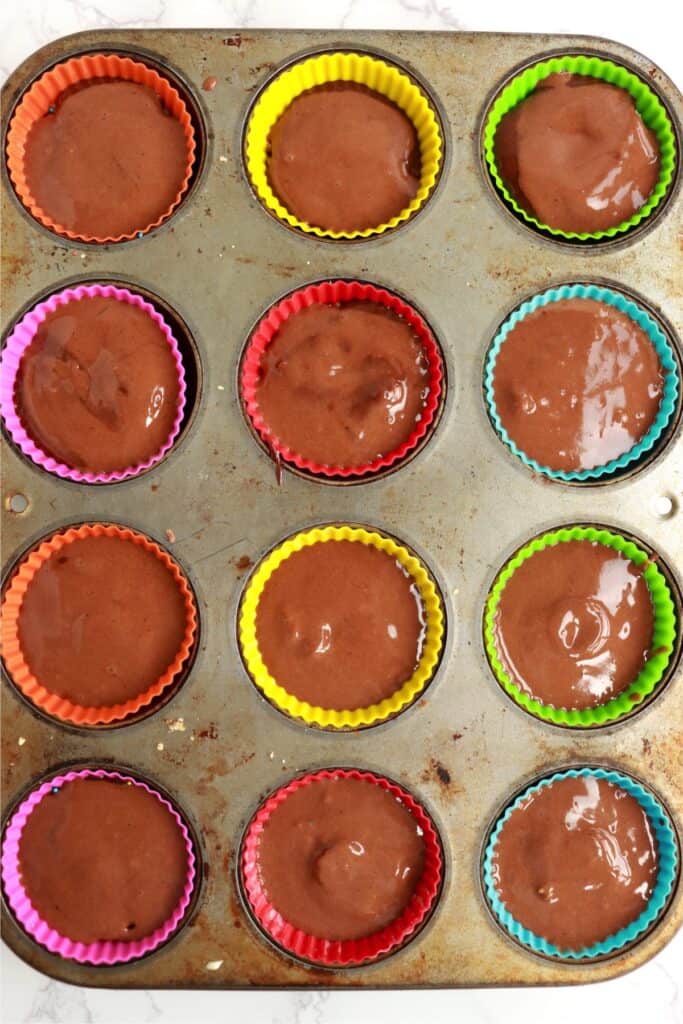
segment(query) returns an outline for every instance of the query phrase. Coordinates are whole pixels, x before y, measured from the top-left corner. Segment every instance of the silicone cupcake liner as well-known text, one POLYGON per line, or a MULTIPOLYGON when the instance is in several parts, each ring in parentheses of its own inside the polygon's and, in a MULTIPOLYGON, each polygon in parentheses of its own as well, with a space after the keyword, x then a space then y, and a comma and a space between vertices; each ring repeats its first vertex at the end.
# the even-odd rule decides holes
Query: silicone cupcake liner
POLYGON ((405 548, 392 539, 362 528, 345 525, 314 528, 294 535, 277 546, 257 567, 247 585, 241 601, 238 624, 240 651, 251 679, 266 698, 281 711, 310 725, 332 729, 356 729, 379 723, 397 714, 414 701, 432 679, 440 658, 444 634, 444 615, 441 600, 434 583, 422 563, 405 548), (256 619, 258 604, 267 582, 282 562, 301 549, 319 543, 331 543, 344 540, 372 546, 395 558, 414 580, 420 595, 426 622, 426 633, 419 663, 413 675, 392 695, 379 703, 356 709, 335 710, 312 705, 295 697, 273 678, 264 662, 258 645, 256 619))
POLYGON ((427 98, 418 86, 402 71, 381 59, 352 52, 335 52, 312 57, 296 63, 276 76, 258 97, 248 120, 245 138, 245 159, 248 176, 261 203, 282 221, 308 234, 335 239, 359 239, 381 234, 408 220, 422 207, 434 189, 442 164, 443 141, 438 120, 427 98), (383 95, 401 109, 412 121, 419 141, 421 160, 421 177, 419 189, 409 205, 386 223, 348 232, 327 230, 300 220, 284 207, 270 186, 267 173, 267 159, 270 133, 275 124, 294 99, 311 88, 334 81, 348 81, 363 85, 383 95))
POLYGON ((553 479, 565 482, 584 482, 608 478, 637 463, 652 450, 668 426, 675 411, 680 390, 677 365, 671 346, 659 325, 646 311, 622 294, 600 286, 575 284, 549 289, 526 301, 506 319, 497 332, 486 359, 484 383, 488 412, 497 434, 509 449, 530 469, 553 479), (545 466, 525 454, 509 435, 500 418, 495 402, 494 385, 496 361, 507 336, 529 313, 555 302, 574 298, 594 300, 608 304, 628 316, 647 334, 657 353, 664 375, 664 388, 656 418, 643 438, 628 451, 601 466, 583 470, 561 471, 545 466))
POLYGON ((674 605, 665 577, 648 554, 626 538, 603 529, 575 526, 546 533, 534 539, 517 552, 504 566, 497 577, 487 599, 484 618, 484 637, 487 656, 496 679, 508 695, 522 708, 537 718, 557 725, 588 728, 614 722, 630 713, 651 694, 662 679, 670 662, 675 643, 677 627, 674 605), (499 656, 495 634, 496 613, 505 587, 517 568, 526 560, 547 547, 574 540, 600 543, 622 554, 637 566, 644 566, 642 576, 647 585, 653 606, 654 624, 650 656, 636 679, 626 689, 606 703, 593 708, 577 709, 556 708, 542 703, 521 690, 508 675, 499 656))
POLYGON ((190 114, 184 101, 170 81, 143 63, 115 54, 91 54, 73 58, 50 69, 34 82, 19 102, 12 117, 7 136, 7 163, 9 175, 20 201, 32 216, 44 226, 59 235, 76 241, 103 244, 125 241, 144 235, 167 220, 180 203, 188 189, 195 161, 196 141, 190 114), (165 109, 178 120, 183 129, 187 147, 187 160, 183 180, 176 196, 167 210, 152 223, 140 224, 134 231, 116 236, 103 237, 75 232, 54 221, 49 214, 40 208, 30 190, 24 164, 27 138, 35 123, 44 117, 61 94, 71 86, 99 78, 110 78, 134 82, 146 86, 158 96, 165 109))
POLYGON ((285 462, 319 476, 349 478, 374 474, 399 463, 425 438, 434 422, 442 396, 444 371, 440 350, 431 330, 414 308, 402 300, 398 295, 364 282, 336 280, 307 286, 290 294, 269 311, 258 324, 248 343, 244 354, 240 376, 242 396, 245 408, 253 427, 268 449, 275 452, 285 462), (314 305, 353 302, 362 301, 376 303, 398 315, 414 330, 424 351, 429 373, 429 393, 420 419, 409 436, 398 448, 365 464, 344 467, 321 464, 307 458, 283 444, 274 436, 262 414, 258 402, 258 389, 263 355, 284 322, 304 309, 314 305))
POLYGON ((566 55, 539 62, 527 68, 510 81, 494 101, 485 121, 483 139, 485 160, 496 187, 506 204, 526 223, 552 236, 566 240, 593 241, 612 239, 633 229, 649 217, 669 191, 673 179, 677 156, 674 130, 664 105, 644 81, 622 66, 601 58, 585 55, 566 55), (533 92, 540 81, 554 73, 567 72, 596 78, 626 90, 634 98, 636 108, 646 126, 657 136, 660 152, 660 172, 655 188, 642 207, 628 220, 604 230, 595 232, 566 232, 544 224, 521 206, 509 191, 497 167, 494 149, 496 131, 503 117, 533 92))
POLYGON ((280 947, 297 958, 326 967, 352 967, 366 964, 395 951, 413 937, 433 909, 440 893, 443 871, 443 858, 440 841, 435 826, 425 810, 406 790, 384 777, 355 769, 326 769, 294 779, 268 797, 255 814, 245 831, 240 856, 241 878, 251 914, 270 938, 280 947), (382 930, 357 940, 331 940, 308 934, 286 921, 270 901, 261 881, 258 863, 259 846, 262 833, 272 812, 295 791, 323 779, 353 779, 369 781, 387 791, 409 811, 422 831, 425 850, 423 870, 410 902, 398 918, 382 930))
POLYGON ((195 888, 196 860, 192 841, 185 823, 170 803, 157 791, 141 781, 116 771, 85 769, 66 773, 47 780, 24 799, 7 824, 2 845, 2 880, 8 903, 16 919, 32 939, 53 953, 76 962, 97 965, 109 965, 128 962, 151 952, 169 939, 181 923, 189 905, 195 888), (175 819, 184 839, 187 853, 187 874, 181 900, 169 918, 150 935, 135 941, 101 941, 89 943, 74 941, 60 934, 42 919, 32 904, 22 882, 19 855, 20 840, 26 822, 32 812, 45 796, 50 796, 54 789, 84 778, 115 780, 140 787, 158 799, 175 819))
POLYGON ((81 726, 89 726, 112 723, 129 717, 148 705, 174 681, 188 660, 194 644, 197 626, 197 612, 194 597, 186 577, 178 565, 165 550, 145 536, 130 529, 113 525, 93 523, 79 526, 52 535, 44 540, 21 561, 9 584, 3 600, 1 630, 2 652, 6 669, 13 682, 32 703, 52 717, 81 726), (113 706, 91 707, 78 705, 46 689, 33 674, 25 658, 20 642, 19 619, 24 596, 37 572, 57 552, 74 541, 90 537, 118 538, 140 546, 158 558, 172 575, 183 597, 186 611, 186 623, 184 637, 175 658, 162 675, 143 692, 127 701, 113 706))
POLYGON ((619 772, 600 768, 580 768, 558 772, 523 790, 500 817, 487 842, 483 865, 484 890, 490 907, 497 921, 510 936, 535 953, 558 958, 571 962, 583 961, 617 953, 625 947, 629 946, 657 921, 665 909, 677 876, 678 852, 675 834, 668 814, 653 794, 634 779, 619 772), (647 816, 656 840, 659 861, 656 884, 645 909, 637 919, 616 933, 590 946, 577 950, 563 950, 547 940, 533 933, 514 918, 498 895, 493 876, 493 859, 497 842, 504 827, 512 814, 529 795, 559 780, 580 777, 592 777, 604 780, 620 787, 637 800, 647 816))
POLYGON ((53 295, 33 308, 18 323, 10 335, 0 358, 0 411, 10 437, 23 454, 41 468, 63 479, 90 484, 111 483, 134 477, 157 464, 171 449, 180 431, 186 404, 186 378, 180 350, 170 328, 153 306, 138 294, 110 285, 95 284, 66 289, 53 295), (155 323, 166 338, 175 362, 178 379, 178 405, 171 432, 161 448, 147 460, 119 471, 96 473, 73 468, 44 452, 33 440, 25 429, 15 402, 16 383, 22 358, 47 316, 66 304, 96 297, 106 297, 133 305, 144 311, 155 323))

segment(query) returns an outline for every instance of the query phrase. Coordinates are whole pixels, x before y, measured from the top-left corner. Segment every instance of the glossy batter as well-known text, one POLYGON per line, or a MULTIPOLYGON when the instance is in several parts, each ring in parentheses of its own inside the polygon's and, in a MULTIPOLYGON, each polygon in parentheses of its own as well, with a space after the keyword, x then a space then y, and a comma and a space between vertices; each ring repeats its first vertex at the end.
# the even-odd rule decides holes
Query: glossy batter
POLYGON ((424 858, 424 845, 417 823, 408 810, 388 792, 367 780, 338 778, 314 781, 291 794, 272 812, 263 829, 258 851, 258 872, 267 897, 284 919, 309 935, 332 940, 359 939, 381 930, 399 917, 409 903, 421 876, 424 858))
POLYGON ((150 935, 170 917, 183 895, 188 868, 184 838, 169 810, 153 795, 136 785, 87 777, 63 784, 57 793, 47 793, 29 815, 19 843, 20 876, 30 900, 40 917, 63 937, 86 943, 101 941, 134 941, 150 935))
POLYGON ((300 220, 324 229, 342 232, 362 231, 386 223, 409 205, 419 188, 421 165, 418 139, 414 125, 400 108, 375 91, 356 83, 338 82, 317 86, 296 97, 276 123, 270 134, 270 151, 267 170, 271 187, 284 206, 300 220))
POLYGON ((554 470, 577 471, 602 466, 633 448, 646 435, 656 418, 664 386, 663 372, 656 350, 645 332, 628 316, 606 303, 577 298, 553 302, 528 314, 508 333, 496 359, 493 383, 495 402, 502 424, 521 451, 541 465, 554 470))
POLYGON ((524 101, 503 117, 495 136, 495 158, 502 178, 519 204, 543 224, 567 232, 599 232, 627 221, 643 206, 655 187, 659 174, 659 146, 655 135, 644 123, 635 107, 634 100, 626 90, 592 77, 560 73, 545 78, 524 101))
POLYGON ((419 593, 413 579, 393 557, 373 547, 350 541, 327 541, 302 548, 281 563, 266 584, 257 606, 256 631, 259 648, 270 674, 289 693, 315 706, 339 710, 365 707, 389 697, 411 677, 419 661, 425 634, 424 614, 419 593))
POLYGON ((653 608, 649 590, 637 566, 621 554, 602 544, 584 540, 562 542, 534 553, 516 569, 503 590, 495 618, 495 641, 498 654, 509 676, 522 691, 555 708, 587 708, 606 703, 633 683, 647 660, 653 637, 653 608))
POLYGON ((29 668, 46 690, 86 707, 112 706, 128 700, 147 690, 170 666, 181 647, 186 627, 186 611, 182 595, 172 573, 154 554, 132 542, 114 537, 86 537, 67 544, 42 565, 29 585, 20 610, 18 624, 20 645, 29 668))
POLYGON ((187 145, 181 124, 165 110, 156 94, 146 86, 122 80, 101 79, 82 83, 68 89, 57 99, 55 112, 44 115, 29 132, 26 143, 25 167, 28 186, 39 207, 61 226, 79 234, 104 238, 113 238, 144 229, 166 213, 177 197, 185 176, 187 161, 187 145))
POLYGON ((429 395, 429 373, 423 347, 409 324, 391 311, 369 301, 335 305, 312 305, 286 319, 261 358, 261 375, 255 397, 271 434, 282 444, 316 463, 339 467, 362 466, 399 448, 415 430, 429 395))
POLYGON ((504 905, 519 923, 564 950, 578 950, 604 940, 637 919, 645 908, 656 882, 658 860, 655 840, 646 814, 634 797, 608 781, 591 777, 559 779, 526 798, 504 826, 495 847, 493 873, 496 890, 504 905))
POLYGON ((15 387, 15 398, 20 417, 28 434, 44 452, 73 468, 97 473, 119 471, 136 466, 155 455, 169 438, 177 413, 179 393, 177 365, 166 337, 150 316, 138 307, 113 298, 97 296, 70 302, 49 313, 22 357, 15 387))

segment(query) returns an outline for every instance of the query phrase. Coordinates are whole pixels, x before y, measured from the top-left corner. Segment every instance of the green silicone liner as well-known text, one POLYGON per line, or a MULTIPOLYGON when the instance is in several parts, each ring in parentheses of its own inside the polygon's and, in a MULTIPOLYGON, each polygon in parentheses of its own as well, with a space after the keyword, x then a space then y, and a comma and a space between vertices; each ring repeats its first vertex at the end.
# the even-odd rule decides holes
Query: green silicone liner
POLYGON ((654 562, 648 565, 642 575, 649 589, 654 611, 654 624, 651 654, 635 681, 626 689, 606 703, 593 708, 579 709, 556 708, 542 703, 521 690, 508 675, 499 657, 494 632, 496 614, 504 588, 516 569, 533 554, 547 547, 574 540, 584 540, 601 543, 621 553, 639 567, 651 557, 635 544, 620 535, 592 527, 574 526, 546 533, 534 539, 518 551, 503 567, 496 579, 487 599, 484 617, 484 641, 489 663, 498 682, 513 701, 536 718, 558 725, 579 728, 590 728, 616 721, 630 713, 650 695, 661 680, 669 664, 675 643, 677 626, 674 606, 666 579, 654 562))
POLYGON ((565 960, 569 963, 594 959, 618 953, 626 946, 630 946, 642 936, 645 931, 657 923, 665 911, 675 882, 678 866, 678 851, 675 831, 669 815, 663 804, 644 786, 631 777, 621 772, 599 768, 578 768, 557 772, 538 781, 518 794, 499 818, 487 841, 483 864, 483 885, 489 905, 498 923, 514 939, 535 953, 565 960), (618 932, 588 947, 576 950, 561 949, 546 939, 533 933, 513 917, 499 897, 494 880, 494 864, 495 848, 501 833, 512 814, 529 795, 559 780, 580 777, 592 777, 604 780, 624 790, 638 802, 647 815, 656 840, 659 865, 654 889, 641 915, 618 932))
POLYGON ((659 325, 645 310, 620 292, 594 285, 573 284, 550 289, 538 294, 525 302, 508 316, 497 332, 487 355, 485 366, 484 389, 489 416, 496 432, 505 445, 531 470, 562 482, 589 482, 601 479, 608 479, 637 464, 654 448, 669 424, 676 408, 679 390, 677 365, 671 346, 659 325), (664 376, 664 386, 660 405, 655 418, 648 431, 631 449, 605 464, 588 469, 567 471, 551 469, 526 455, 516 444, 503 425, 496 406, 494 388, 496 361, 506 338, 527 315, 554 302, 575 298, 588 299, 608 304, 631 318, 648 336, 657 354, 664 376))
POLYGON ((673 179, 676 162, 676 144, 674 130, 667 111, 655 93, 637 76, 622 66, 598 57, 583 55, 567 55, 536 63, 513 78, 496 98, 487 115, 483 135, 485 160, 496 187, 508 206, 528 224, 552 236, 568 240, 593 241, 616 237, 633 229, 653 212, 669 190, 673 179), (494 152, 495 135, 502 118, 533 92, 538 83, 550 75, 559 72, 567 72, 594 77, 625 89, 634 99, 636 108, 646 126, 656 134, 660 151, 660 174, 655 188, 645 203, 629 220, 605 230, 593 233, 565 232, 544 224, 520 206, 508 190, 497 168, 494 152))

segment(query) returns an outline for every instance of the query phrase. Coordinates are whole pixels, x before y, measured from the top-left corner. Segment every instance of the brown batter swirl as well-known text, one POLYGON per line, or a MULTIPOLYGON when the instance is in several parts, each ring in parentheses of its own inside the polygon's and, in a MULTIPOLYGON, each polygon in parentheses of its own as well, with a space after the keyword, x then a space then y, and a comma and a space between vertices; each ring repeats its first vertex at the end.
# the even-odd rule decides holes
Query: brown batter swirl
POLYGON ((389 221, 408 206, 419 189, 421 164, 418 139, 414 125, 401 109, 379 93, 362 85, 350 82, 335 82, 314 87, 295 98, 276 123, 270 134, 270 152, 267 169, 271 187, 284 206, 300 220, 323 229, 340 232, 354 232, 376 227, 389 221))
POLYGON ((56 552, 39 569, 27 588, 18 617, 19 643, 30 670, 46 689, 83 707, 110 707, 131 699, 150 688, 175 660, 184 639, 187 615, 182 594, 168 567, 151 552, 131 541, 115 537, 98 536, 76 539, 56 552))
POLYGON ((82 83, 67 90, 59 97, 54 113, 48 113, 33 126, 26 139, 25 167, 28 186, 39 207, 58 224, 78 234, 103 238, 114 238, 144 229, 164 215, 175 201, 185 176, 187 161, 187 145, 181 124, 164 109, 155 93, 146 86, 127 81, 101 79, 82 83))
POLYGON ((637 800, 623 789, 605 780, 589 776, 559 779, 528 795, 504 825, 496 844, 493 860, 494 884, 502 903, 518 922, 563 950, 579 950, 608 938, 637 919, 644 910, 656 882, 658 862, 656 845, 647 816, 637 800))
POLYGON ((424 350, 411 326, 394 312, 372 302, 355 302, 338 305, 312 305, 287 318, 262 356, 256 399, 269 430, 281 445, 316 463, 336 467, 363 466, 395 450, 411 436, 423 412, 429 393, 429 373, 424 350))
POLYGON ((134 467, 155 455, 169 438, 178 411, 179 383, 175 359, 164 333, 143 309, 111 297, 96 296, 72 301, 49 313, 22 357, 14 393, 18 411, 27 433, 43 451, 72 468, 100 474, 134 467))
POLYGON ((645 204, 655 186, 659 175, 659 146, 655 135, 643 122, 631 96, 626 90, 592 77, 562 73, 552 75, 540 82, 532 94, 502 118, 495 137, 495 157, 500 174, 511 193, 522 207, 545 225, 565 232, 594 233, 625 223, 645 204))
POLYGON ((267 581, 256 609, 256 635, 262 658, 271 675, 288 693, 315 706, 339 710, 362 708, 386 699, 399 689, 412 675, 420 659, 425 630, 423 609, 416 584, 399 563, 384 551, 356 541, 326 541, 302 548, 283 561, 267 581))
POLYGON ((47 793, 27 818, 19 843, 19 862, 21 878, 31 903, 43 920, 65 938, 84 943, 103 941, 134 941, 150 935, 169 919, 182 898, 188 869, 186 843, 175 819, 157 798, 139 786, 105 779, 85 778, 62 784, 57 793, 47 793))
POLYGON ((596 542, 572 540, 547 547, 529 556, 514 572, 503 589, 496 615, 494 629, 496 648, 507 674, 522 691, 554 708, 587 708, 606 703, 634 682, 646 662, 652 642, 654 612, 648 587, 636 565, 614 549, 596 542))
POLYGON ((424 844, 414 817, 394 796, 369 780, 338 778, 315 780, 292 793, 272 811, 264 827, 258 849, 258 867, 261 883, 270 901, 286 921, 310 935, 331 940, 354 940, 373 934, 397 919, 408 905, 421 876, 424 859, 424 844))
POLYGON ((575 298, 553 302, 526 315, 508 334, 496 358, 493 383, 495 402, 503 426, 521 451, 541 465, 554 470, 577 471, 602 466, 630 450, 645 436, 656 418, 663 390, 663 372, 656 350, 647 335, 630 317, 608 304, 589 299, 575 298))

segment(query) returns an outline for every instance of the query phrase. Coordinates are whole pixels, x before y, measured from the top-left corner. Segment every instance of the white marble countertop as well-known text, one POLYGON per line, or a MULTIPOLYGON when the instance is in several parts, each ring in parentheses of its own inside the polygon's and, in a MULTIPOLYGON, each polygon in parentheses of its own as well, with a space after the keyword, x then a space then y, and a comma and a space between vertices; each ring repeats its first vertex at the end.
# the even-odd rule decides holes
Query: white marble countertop
MULTIPOLYGON (((143 1022, 213 1022, 248 1019, 256 1024, 345 1024, 351 1019, 357 1024, 427 1020, 432 1024, 488 1024, 544 1021, 553 1024, 614 1020, 621 1024, 683 1024, 683 1000, 677 983, 683 982, 683 932, 671 944, 651 962, 624 978, 579 989, 496 990, 341 993, 337 992, 126 992, 80 989, 45 979, 2 946, 2 997, 0 1018, 4 1024, 45 1021, 57 1024, 135 1024, 143 1022)), ((0 11, 0 75, 2 79, 35 49, 67 33, 96 27, 265 27, 443 29, 585 33, 615 38, 644 52, 683 86, 679 32, 675 32, 672 14, 668 31, 664 19, 650 17, 640 6, 617 0, 577 0, 559 5, 542 0, 381 0, 205 0, 21 0, 9 2, 0 11)))

